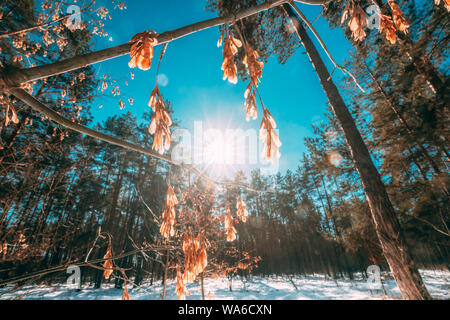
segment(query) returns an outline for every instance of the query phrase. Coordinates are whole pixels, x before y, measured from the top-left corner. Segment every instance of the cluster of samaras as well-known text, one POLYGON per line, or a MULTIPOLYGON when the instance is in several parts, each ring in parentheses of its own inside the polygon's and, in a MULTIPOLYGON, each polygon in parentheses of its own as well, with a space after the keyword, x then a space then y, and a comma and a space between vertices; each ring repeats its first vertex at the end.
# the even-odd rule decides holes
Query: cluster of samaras
POLYGON ((7 96, 2 94, 0 96, 0 106, 6 105, 5 120, 5 126, 7 126, 11 122, 15 124, 19 124, 19 120, 16 112, 14 107, 7 96))
POLYGON ((17 237, 13 244, 8 244, 5 239, 2 245, 0 242, 0 253, 1 259, 5 261, 7 259, 7 255, 10 260, 15 261, 20 261, 28 256, 36 254, 36 252, 41 252, 45 249, 43 249, 48 243, 47 239, 42 239, 45 240, 38 244, 30 246, 26 241, 27 239, 25 235, 20 232, 17 237), (8 247, 12 248, 8 253, 8 247))
POLYGON ((244 107, 246 114, 246 120, 248 121, 251 119, 256 120, 257 116, 256 99, 256 89, 262 76, 263 62, 257 60, 259 56, 256 50, 253 50, 251 46, 247 44, 247 55, 244 57, 243 62, 247 69, 250 77, 250 82, 245 91, 244 96, 246 100, 244 107))
POLYGON ((137 34, 131 39, 132 44, 130 52, 131 59, 129 62, 129 67, 133 68, 137 67, 142 70, 146 70, 150 69, 151 65, 151 61, 153 57, 153 46, 157 44, 158 42, 156 38, 157 34, 153 30, 149 31, 145 31, 137 34))
POLYGON ((174 235, 175 231, 174 227, 176 215, 175 209, 175 205, 178 204, 178 200, 172 187, 169 184, 169 186, 166 198, 166 206, 162 216, 163 220, 161 225, 160 230, 161 235, 167 239, 174 235))
POLYGON ((234 222, 234 220, 232 216, 231 211, 228 205, 227 203, 226 214, 224 218, 224 227, 226 235, 226 239, 230 242, 235 240, 236 238, 236 229, 235 229, 233 224, 234 222))
POLYGON ((228 81, 236 85, 238 79, 237 76, 237 69, 234 60, 234 55, 238 52, 238 48, 242 47, 241 41, 235 38, 229 33, 225 34, 226 29, 224 28, 217 44, 219 48, 222 44, 222 40, 224 43, 223 46, 223 60, 221 68, 224 71, 223 76, 223 80, 226 80, 228 77, 228 81), (224 42, 223 39, 225 35, 224 42))
MULTIPOLYGON (((172 125, 172 120, 166 108, 164 101, 157 85, 152 92, 148 104, 152 109, 154 113, 149 128, 149 133, 154 135, 154 139, 152 149, 158 151, 158 153, 163 154, 165 150, 169 150, 171 142, 171 135, 169 127, 172 125)), ((129 62, 129 67, 133 68, 137 67, 142 70, 146 70, 150 69, 153 56, 153 46, 158 45, 157 34, 153 31, 145 31, 134 36, 131 41, 133 43, 130 53, 131 59, 129 62)))
MULTIPOLYGON (((161 154, 170 149, 171 139, 169 127, 172 125, 172 121, 166 108, 157 84, 150 97, 149 105, 152 109, 154 113, 149 129, 149 133, 154 135, 153 150, 157 150, 161 154)), ((244 94, 246 100, 244 107, 247 122, 251 119, 255 120, 257 116, 256 96, 258 84, 262 75, 263 62, 258 60, 259 56, 257 52, 247 43, 245 47, 246 54, 242 62, 246 67, 250 78, 250 82, 244 94)), ((150 68, 153 55, 153 46, 158 44, 157 35, 154 31, 145 31, 134 36, 131 40, 132 44, 130 53, 131 59, 128 64, 130 68, 138 67, 139 69, 146 70, 150 68)), ((223 79, 236 85, 238 78, 237 73, 237 69, 234 58, 242 44, 240 40, 234 38, 227 28, 223 28, 220 38, 217 44, 218 48, 223 45, 223 60, 221 68, 223 71, 223 79)), ((260 133, 264 146, 263 157, 268 160, 273 161, 274 157, 280 157, 279 148, 281 144, 280 140, 275 131, 276 125, 272 118, 267 116, 266 108, 263 105, 264 116, 261 124, 260 133)), ((124 104, 121 102, 121 109, 124 104)))
POLYGON ((161 154, 163 154, 165 150, 170 150, 171 138, 170 126, 172 125, 172 121, 170 116, 166 108, 164 101, 157 85, 154 89, 151 94, 148 104, 152 109, 154 113, 148 130, 150 134, 154 135, 154 139, 152 148, 157 151, 161 154))
MULTIPOLYGON (((184 272, 182 273, 179 265, 177 265, 177 280, 175 292, 180 300, 185 299, 186 293, 186 284, 194 281, 199 274, 205 271, 208 264, 208 260, 207 249, 210 245, 208 241, 203 234, 199 233, 196 237, 189 231, 184 234, 182 242, 182 249, 185 256, 184 267, 184 272)), ((226 240, 230 242, 236 240, 236 230, 233 225, 234 221, 227 202, 226 210, 226 214, 224 217, 224 230, 226 234, 226 240)), ((238 198, 236 206, 237 210, 237 215, 241 221, 246 222, 248 214, 248 211, 246 210, 244 201, 240 198, 238 198)), ((176 199, 173 190, 169 190, 168 197, 168 201, 177 204, 173 201, 176 199)), ((161 227, 161 232, 166 231, 167 227, 165 228, 161 227)), ((163 224, 166 223, 166 217, 165 219, 163 224)), ((167 216, 165 212, 163 216, 167 216)))
POLYGON ((182 243, 182 248, 185 255, 185 259, 183 279, 184 283, 189 283, 195 280, 195 279, 200 273, 204 271, 208 263, 207 254, 207 242, 205 238, 199 234, 196 238, 191 234, 185 234, 182 243))
POLYGON ((275 157, 279 158, 280 154, 279 147, 281 146, 281 142, 275 130, 276 126, 276 122, 275 121, 270 113, 267 108, 263 108, 263 118, 261 124, 259 133, 259 137, 263 143, 263 148, 262 153, 265 159, 274 159, 275 157))
MULTIPOLYGON (((259 54, 247 43, 245 47, 246 54, 244 57, 243 62, 250 78, 250 82, 244 93, 245 101, 244 108, 246 115, 246 120, 256 120, 257 116, 256 94, 258 85, 262 76, 263 62, 258 60, 259 54)), ((242 47, 242 42, 231 35, 231 33, 224 28, 217 44, 219 48, 223 44, 223 57, 222 70, 224 70, 223 79, 235 84, 237 83, 237 70, 234 59, 234 55, 238 52, 238 48, 242 47)), ((276 126, 275 122, 268 112, 263 105, 263 117, 260 129, 260 137, 263 142, 263 157, 268 160, 272 161, 276 157, 280 157, 279 147, 281 146, 281 142, 275 130, 276 126)), ((232 232, 228 233, 231 237, 232 232)))
POLYGON ((204 271, 206 267, 208 262, 207 257, 207 240, 199 234, 196 238, 191 234, 185 234, 182 244, 182 248, 185 255, 184 272, 182 275, 179 264, 177 267, 177 272, 176 287, 175 292, 177 295, 179 300, 184 300, 186 295, 186 284, 192 282, 200 273, 204 271))
MULTIPOLYGON (((396 31, 404 32, 406 34, 408 31, 409 25, 405 19, 402 12, 393 0, 389 0, 388 2, 392 10, 392 18, 386 15, 380 14, 380 21, 379 32, 385 31, 386 39, 390 41, 392 44, 396 42, 396 31)), ((365 38, 366 34, 363 28, 367 26, 368 20, 364 10, 358 5, 356 5, 352 2, 348 2, 345 8, 341 20, 342 24, 350 14, 350 19, 348 23, 348 26, 351 31, 355 41, 361 41, 365 38)))
MULTIPOLYGON (((224 218, 224 228, 226 236, 227 241, 231 242, 235 240, 236 238, 236 230, 234 227, 234 220, 228 203, 227 202, 226 209, 226 214, 224 218)), ((236 213, 238 217, 241 221, 245 223, 247 220, 248 212, 246 209, 244 201, 240 198, 238 198, 236 205, 236 213)))
MULTIPOLYGON (((110 237, 108 246, 107 251, 104 257, 105 260, 103 266, 103 275, 105 279, 109 279, 112 274, 114 270, 113 261, 113 257, 111 247, 111 239, 110 237)), ((127 280, 126 276, 122 271, 124 278, 123 277, 124 282, 123 286, 124 288, 121 300, 130 300, 130 298, 127 287, 127 280)))
POLYGON ((105 278, 105 279, 109 279, 111 275, 113 272, 113 266, 112 257, 113 259, 111 248, 111 241, 109 241, 109 243, 106 254, 105 253, 104 259, 106 259, 103 266, 104 273, 103 274, 105 278))
POLYGON ((240 198, 238 198, 236 206, 237 210, 237 215, 241 221, 245 223, 247 219, 248 213, 248 212, 246 209, 244 201, 240 198))

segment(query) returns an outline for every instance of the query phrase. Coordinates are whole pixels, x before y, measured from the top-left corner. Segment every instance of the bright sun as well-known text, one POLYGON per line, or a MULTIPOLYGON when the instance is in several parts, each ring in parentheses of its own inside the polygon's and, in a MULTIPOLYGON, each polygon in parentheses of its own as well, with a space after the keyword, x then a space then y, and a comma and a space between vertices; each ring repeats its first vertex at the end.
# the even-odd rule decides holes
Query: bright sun
POLYGON ((206 171, 211 175, 215 177, 226 177, 230 178, 234 175, 236 171, 235 165, 235 154, 234 145, 233 141, 228 141, 221 135, 217 135, 217 136, 206 139, 203 144, 203 161, 206 171))

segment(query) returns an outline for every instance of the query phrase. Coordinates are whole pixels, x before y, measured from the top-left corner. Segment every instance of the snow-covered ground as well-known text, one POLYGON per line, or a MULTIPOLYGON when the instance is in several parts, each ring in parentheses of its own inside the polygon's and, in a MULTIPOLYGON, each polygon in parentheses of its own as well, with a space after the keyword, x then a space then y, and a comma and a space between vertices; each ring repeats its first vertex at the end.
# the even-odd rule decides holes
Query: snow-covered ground
MULTIPOLYGON (((233 280, 232 285, 233 292, 229 290, 229 282, 226 278, 212 279, 204 279, 206 299, 237 300, 298 300, 311 299, 332 300, 336 299, 345 300, 391 299, 400 297, 400 292, 394 281, 389 277, 383 281, 386 293, 382 290, 369 290, 367 283, 363 279, 347 280, 342 279, 338 280, 328 279, 323 275, 295 276, 290 279, 286 276, 258 277, 252 277, 250 281, 242 281, 238 276, 233 280)), ((79 300, 121 300, 122 290, 112 288, 109 284, 104 284, 102 289, 95 289, 85 286, 81 291, 71 290, 66 285, 43 286, 33 286, 16 289, 11 286, 0 289, 0 300, 10 299, 79 300)), ((450 271, 420 270, 427 288, 433 297, 439 299, 450 299, 450 271)), ((161 298, 162 287, 159 281, 152 286, 145 283, 137 288, 128 287, 131 300, 156 300, 161 298)), ((186 300, 201 300, 201 292, 199 282, 194 282, 187 286, 190 293, 186 300)), ((175 281, 168 281, 166 299, 176 299, 175 288, 175 281)))

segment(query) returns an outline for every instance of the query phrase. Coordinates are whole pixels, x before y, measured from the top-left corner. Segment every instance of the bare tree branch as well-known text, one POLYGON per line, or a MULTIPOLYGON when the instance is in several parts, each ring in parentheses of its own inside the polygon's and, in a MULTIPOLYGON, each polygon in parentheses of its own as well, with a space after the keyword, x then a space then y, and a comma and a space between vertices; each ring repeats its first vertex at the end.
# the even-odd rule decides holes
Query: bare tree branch
POLYGON ((58 22, 80 13, 84 12, 90 9, 94 3, 94 1, 92 1, 89 6, 81 10, 77 13, 68 14, 59 18, 46 22, 30 27, 19 30, 7 32, 2 34, 0 34, 0 39, 3 38, 9 37, 18 34, 23 34, 34 30, 40 28, 44 28, 58 22))
POLYGON ((127 149, 141 153, 186 169, 203 178, 217 185, 228 186, 242 188, 258 193, 266 193, 275 192, 272 190, 257 190, 246 185, 223 181, 218 181, 208 176, 193 166, 175 161, 168 156, 162 155, 158 153, 129 142, 125 141, 81 125, 66 118, 48 107, 21 88, 13 88, 8 91, 34 110, 44 114, 49 119, 67 128, 86 135, 127 149))
MULTIPOLYGON (((11 86, 17 86, 24 83, 45 78, 78 69, 100 62, 128 54, 133 43, 129 42, 121 45, 77 56, 62 61, 31 68, 16 70, 4 76, 4 81, 11 86)), ((262 4, 254 7, 244 9, 234 14, 214 18, 202 21, 160 34, 156 37, 158 44, 163 44, 202 30, 221 25, 227 23, 236 21, 280 5, 288 2, 291 0, 269 0, 262 4)), ((299 2, 315 5, 325 4, 330 0, 304 0, 299 2)))
POLYGON ((316 38, 319 42, 325 52, 330 60, 333 64, 335 68, 339 69, 344 73, 348 74, 352 79, 356 85, 361 91, 365 93, 366 92, 359 83, 354 75, 345 67, 337 63, 333 57, 332 56, 325 44, 318 33, 313 26, 302 12, 295 4, 294 2, 290 2, 291 5, 295 11, 303 21, 313 33, 316 38))

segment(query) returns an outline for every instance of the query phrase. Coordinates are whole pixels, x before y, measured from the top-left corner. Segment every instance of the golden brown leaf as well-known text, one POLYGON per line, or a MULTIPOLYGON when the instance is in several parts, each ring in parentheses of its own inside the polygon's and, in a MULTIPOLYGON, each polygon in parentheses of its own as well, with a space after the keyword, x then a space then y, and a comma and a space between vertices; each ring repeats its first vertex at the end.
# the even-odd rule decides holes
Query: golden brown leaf
POLYGON ((238 269, 244 270, 248 268, 248 266, 242 262, 239 262, 237 268, 238 266, 238 269))

